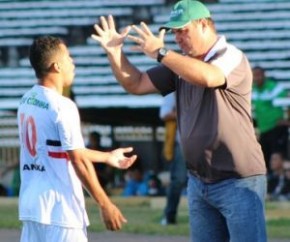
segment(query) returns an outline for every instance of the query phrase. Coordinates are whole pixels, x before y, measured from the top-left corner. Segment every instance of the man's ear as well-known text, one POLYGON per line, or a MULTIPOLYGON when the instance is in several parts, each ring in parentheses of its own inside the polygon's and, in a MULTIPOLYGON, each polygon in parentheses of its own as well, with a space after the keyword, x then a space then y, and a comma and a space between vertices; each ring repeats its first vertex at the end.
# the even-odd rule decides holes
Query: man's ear
POLYGON ((59 63, 58 62, 54 62, 52 65, 52 67, 53 71, 60 72, 61 68, 59 63))
POLYGON ((208 24, 207 20, 203 19, 201 19, 200 22, 202 25, 203 32, 208 26, 208 24))

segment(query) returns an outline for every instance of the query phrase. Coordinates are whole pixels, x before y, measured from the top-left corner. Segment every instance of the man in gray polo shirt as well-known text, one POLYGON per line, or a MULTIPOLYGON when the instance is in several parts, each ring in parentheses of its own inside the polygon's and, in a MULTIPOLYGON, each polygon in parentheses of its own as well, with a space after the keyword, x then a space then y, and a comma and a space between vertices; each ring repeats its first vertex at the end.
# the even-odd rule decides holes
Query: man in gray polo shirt
POLYGON ((256 139, 253 127, 251 113, 251 95, 252 79, 251 68, 245 55, 238 49, 232 45, 228 44, 225 37, 217 35, 209 10, 201 3, 193 0, 182 0, 174 5, 169 22, 162 26, 159 35, 155 36, 146 24, 141 21, 140 26, 130 26, 121 33, 116 32, 113 16, 100 17, 100 24, 94 26, 97 34, 92 36, 95 40, 99 42, 106 52, 114 74, 119 82, 128 92, 139 95, 148 93, 159 92, 163 95, 176 91, 177 118, 182 147, 189 173, 188 188, 188 199, 192 242, 224 242, 228 241, 237 242, 267 242, 265 225, 264 202, 266 187, 266 170, 261 148, 256 139), (143 73, 130 63, 122 51, 122 47, 127 36, 137 44, 136 48, 162 64, 143 73), (166 48, 164 44, 164 37, 166 30, 170 30, 175 36, 176 42, 182 50, 182 54, 166 48), (138 35, 128 35, 132 28, 138 35))

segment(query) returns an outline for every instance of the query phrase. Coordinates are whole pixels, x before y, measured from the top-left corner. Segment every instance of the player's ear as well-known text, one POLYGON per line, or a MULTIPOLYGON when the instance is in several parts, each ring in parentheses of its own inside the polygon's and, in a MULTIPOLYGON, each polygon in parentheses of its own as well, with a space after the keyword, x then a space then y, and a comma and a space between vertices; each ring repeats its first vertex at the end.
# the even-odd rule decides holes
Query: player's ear
POLYGON ((52 62, 51 69, 53 71, 60 72, 61 68, 59 63, 58 62, 54 62, 53 64, 52 62))

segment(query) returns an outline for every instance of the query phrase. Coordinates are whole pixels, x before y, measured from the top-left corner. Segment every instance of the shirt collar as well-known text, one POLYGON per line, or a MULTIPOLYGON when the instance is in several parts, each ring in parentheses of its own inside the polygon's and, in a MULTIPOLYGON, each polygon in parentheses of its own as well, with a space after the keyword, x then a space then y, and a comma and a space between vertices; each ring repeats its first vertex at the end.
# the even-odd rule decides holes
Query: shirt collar
POLYGON ((218 54, 221 52, 224 52, 225 48, 226 50, 227 44, 225 36, 219 36, 217 41, 211 49, 207 54, 204 59, 204 62, 208 62, 212 59, 218 54))

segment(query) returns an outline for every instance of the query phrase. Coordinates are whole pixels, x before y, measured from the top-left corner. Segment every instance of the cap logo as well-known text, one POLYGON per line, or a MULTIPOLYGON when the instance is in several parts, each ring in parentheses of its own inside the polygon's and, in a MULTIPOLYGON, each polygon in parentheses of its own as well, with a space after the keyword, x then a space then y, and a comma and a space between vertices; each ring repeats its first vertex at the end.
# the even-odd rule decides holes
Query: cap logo
POLYGON ((179 16, 183 14, 184 10, 185 9, 176 9, 172 11, 171 10, 170 17, 170 18, 174 18, 179 16))
POLYGON ((196 20, 205 18, 209 18, 211 16, 209 11, 205 5, 201 2, 196 0, 181 0, 175 4, 171 12, 170 13, 170 18, 168 22, 163 26, 159 29, 163 28, 168 30, 174 28, 176 29, 184 27, 187 24, 192 20, 196 20))

